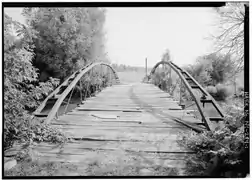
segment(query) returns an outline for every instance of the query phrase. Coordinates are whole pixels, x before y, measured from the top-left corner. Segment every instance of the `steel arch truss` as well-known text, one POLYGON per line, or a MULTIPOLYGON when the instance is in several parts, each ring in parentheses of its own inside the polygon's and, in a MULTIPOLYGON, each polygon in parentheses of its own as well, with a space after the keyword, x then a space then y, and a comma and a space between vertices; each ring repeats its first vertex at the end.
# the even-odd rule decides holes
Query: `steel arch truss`
POLYGON ((83 76, 95 67, 100 66, 107 66, 111 71, 115 78, 115 83, 119 83, 119 79, 117 74, 116 72, 109 64, 101 62, 94 62, 96 63, 91 63, 79 70, 74 73, 69 77, 59 86, 47 97, 35 111, 33 114, 36 116, 44 116, 40 114, 42 110, 43 110, 47 103, 51 98, 55 98, 57 99, 55 103, 49 113, 46 117, 45 123, 50 123, 51 121, 56 115, 63 101, 66 97, 79 81, 83 76), (62 91, 61 93, 61 89, 64 89, 63 93, 62 91))
POLYGON ((225 116, 221 108, 214 99, 197 81, 186 71, 182 69, 176 65, 172 62, 168 61, 160 61, 153 67, 147 79, 150 80, 150 78, 155 72, 159 65, 168 65, 179 77, 190 94, 193 99, 202 118, 202 121, 206 128, 210 131, 214 129, 212 121, 213 122, 221 122, 224 120, 224 116, 225 116), (218 112, 218 117, 207 116, 204 109, 204 105, 205 103, 209 105, 213 108, 218 112), (193 89, 198 89, 202 93, 202 97, 198 98, 193 89))

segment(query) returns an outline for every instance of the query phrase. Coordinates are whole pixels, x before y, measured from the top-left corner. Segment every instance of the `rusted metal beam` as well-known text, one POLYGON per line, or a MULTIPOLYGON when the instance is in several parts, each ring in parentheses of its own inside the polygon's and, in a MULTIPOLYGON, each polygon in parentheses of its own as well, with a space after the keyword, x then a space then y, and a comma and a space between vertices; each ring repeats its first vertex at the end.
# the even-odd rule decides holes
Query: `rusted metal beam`
POLYGON ((177 74, 183 82, 188 91, 191 95, 193 98, 202 118, 203 122, 204 122, 206 127, 208 130, 212 130, 211 123, 209 119, 210 118, 206 116, 203 110, 200 105, 200 101, 194 94, 192 88, 196 88, 200 89, 203 94, 207 96, 208 100, 212 100, 211 101, 213 105, 219 113, 221 117, 224 117, 224 113, 222 111, 220 107, 211 95, 195 80, 194 79, 190 74, 173 63, 169 61, 160 61, 155 65, 151 71, 150 76, 153 74, 160 64, 166 64, 170 66, 177 74), (188 80, 192 81, 196 84, 195 86, 191 86, 188 82, 188 80), (182 74, 184 74, 188 77, 186 77, 182 74))
POLYGON ((61 93, 50 112, 49 113, 45 121, 45 123, 50 123, 50 121, 54 118, 57 113, 58 110, 65 98, 68 94, 75 86, 84 74, 85 74, 95 67, 99 65, 108 66, 106 67, 110 68, 114 75, 116 79, 119 79, 117 74, 116 72, 109 64, 101 62, 97 62, 95 63, 91 63, 81 69, 77 71, 73 74, 66 80, 48 96, 36 110, 34 113, 34 114, 38 114, 42 111, 46 104, 46 103, 48 100, 59 92, 61 86, 64 85, 68 84, 68 87, 61 93), (69 85, 68 83, 69 79, 72 79, 71 83, 69 85))

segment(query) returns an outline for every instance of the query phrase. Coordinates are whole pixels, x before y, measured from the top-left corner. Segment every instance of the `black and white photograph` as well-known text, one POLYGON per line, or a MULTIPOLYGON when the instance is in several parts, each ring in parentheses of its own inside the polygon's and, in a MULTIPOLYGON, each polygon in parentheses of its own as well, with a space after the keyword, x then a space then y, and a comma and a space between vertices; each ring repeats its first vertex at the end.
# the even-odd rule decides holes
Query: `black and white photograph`
POLYGON ((243 178, 250 176, 249 77, 249 1, 207 2, 164 2, 56 2, 2 2, 2 118, 2 178, 66 179, 103 178, 243 178))

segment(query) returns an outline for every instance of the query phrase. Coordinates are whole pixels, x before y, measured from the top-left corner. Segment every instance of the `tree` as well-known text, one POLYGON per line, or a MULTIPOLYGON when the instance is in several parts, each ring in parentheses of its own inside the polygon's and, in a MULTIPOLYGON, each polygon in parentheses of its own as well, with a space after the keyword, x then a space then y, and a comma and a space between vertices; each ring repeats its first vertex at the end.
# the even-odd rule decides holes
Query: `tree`
POLYGON ((209 73, 210 69, 209 62, 205 61, 205 58, 203 57, 198 57, 198 58, 195 64, 194 65, 190 65, 184 68, 195 80, 203 86, 206 86, 211 84, 212 83, 212 79, 209 73))
POLYGON ((166 49, 163 55, 162 56, 162 61, 170 61, 170 53, 169 49, 166 49))
POLYGON ((226 7, 215 8, 220 18, 218 24, 220 32, 217 36, 213 36, 215 42, 217 53, 227 54, 231 54, 234 56, 232 57, 236 59, 236 65, 237 67, 233 73, 234 74, 238 73, 239 72, 243 69, 244 53, 244 22, 245 12, 244 3, 237 3, 231 2, 233 3, 227 3, 226 7))
POLYGON ((38 8, 34 9, 24 8, 26 9, 22 12, 27 19, 27 24, 29 25, 38 32, 37 38, 34 39, 36 48, 35 51, 36 56, 34 64, 39 68, 41 72, 45 71, 52 72, 53 77, 57 77, 62 80, 87 63, 98 59, 105 59, 104 46, 103 48, 104 40, 103 27, 105 20, 105 10, 98 8, 38 8))
POLYGON ((229 79, 236 67, 236 61, 232 59, 230 54, 225 55, 218 53, 213 53, 203 56, 199 57, 194 65, 191 65, 185 68, 199 83, 205 86, 208 85, 215 85, 219 83, 223 83, 231 79, 229 79))
POLYGON ((229 80, 230 75, 232 75, 235 70, 236 66, 236 62, 232 59, 230 54, 224 55, 214 53, 216 54, 212 54, 205 56, 204 55, 205 61, 210 62, 209 64, 210 66, 209 73, 212 79, 214 85, 218 84, 219 83, 223 83, 228 80, 229 80))
POLYGON ((8 15, 4 14, 4 147, 12 146, 13 140, 20 139, 27 136, 24 130, 28 128, 29 120, 31 117, 28 113, 26 109, 28 108, 32 108, 37 106, 37 101, 45 94, 52 90, 52 85, 57 83, 52 79, 52 82, 41 83, 37 83, 37 70, 32 65, 32 59, 34 55, 33 50, 32 39, 35 35, 34 36, 34 31, 11 19, 8 15), (17 29, 18 37, 14 34, 17 29))

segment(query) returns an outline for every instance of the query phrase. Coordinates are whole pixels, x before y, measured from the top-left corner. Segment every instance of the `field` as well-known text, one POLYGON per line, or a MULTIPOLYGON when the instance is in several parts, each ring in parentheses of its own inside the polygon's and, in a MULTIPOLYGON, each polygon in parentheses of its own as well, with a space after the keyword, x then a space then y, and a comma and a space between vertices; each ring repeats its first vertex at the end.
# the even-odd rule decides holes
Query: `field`
POLYGON ((127 71, 123 72, 118 72, 118 75, 121 83, 134 83, 141 82, 145 75, 145 72, 143 71, 137 71, 139 72, 133 71, 127 71))

